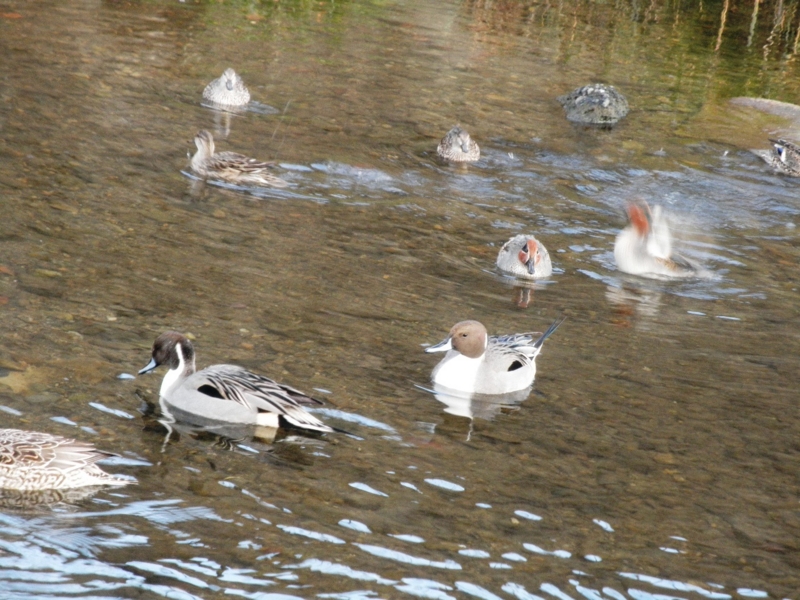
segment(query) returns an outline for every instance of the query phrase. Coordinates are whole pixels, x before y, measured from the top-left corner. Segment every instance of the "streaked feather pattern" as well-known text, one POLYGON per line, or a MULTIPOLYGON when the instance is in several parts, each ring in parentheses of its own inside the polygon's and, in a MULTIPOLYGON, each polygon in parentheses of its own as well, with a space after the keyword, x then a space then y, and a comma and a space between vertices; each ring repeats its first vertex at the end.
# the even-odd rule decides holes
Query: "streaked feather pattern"
POLYGON ((253 373, 239 366, 226 364, 214 365, 196 372, 194 347, 190 341, 180 333, 172 331, 160 335, 154 343, 151 362, 139 372, 146 373, 161 365, 170 367, 161 385, 160 394, 167 404, 185 413, 188 418, 207 421, 277 426, 280 417, 295 427, 323 432, 333 432, 334 430, 306 411, 301 404, 322 404, 321 402, 289 386, 278 383, 267 377, 253 373))
POLYGON ((265 162, 237 153, 228 151, 215 153, 215 146, 212 134, 202 129, 195 137, 195 142, 197 149, 190 162, 192 170, 202 177, 220 180, 238 184, 247 184, 264 185, 274 187, 286 187, 289 183, 267 171, 277 165, 273 162, 265 162))
POLYGON ((307 412, 300 404, 300 397, 307 404, 321 404, 321 402, 304 394, 293 388, 278 383, 271 379, 256 374, 234 365, 215 365, 199 371, 196 375, 198 383, 204 380, 202 384, 197 386, 198 392, 209 394, 202 389, 206 385, 212 386, 222 399, 234 401, 244 406, 253 408, 255 412, 271 412, 282 416, 295 426, 327 432, 333 431, 332 429, 307 412))
POLYGON ((23 490, 65 489, 78 487, 102 485, 126 485, 133 482, 126 479, 118 478, 103 471, 94 463, 114 455, 96 449, 92 444, 45 433, 10 429, 0 429, 0 488, 23 490))

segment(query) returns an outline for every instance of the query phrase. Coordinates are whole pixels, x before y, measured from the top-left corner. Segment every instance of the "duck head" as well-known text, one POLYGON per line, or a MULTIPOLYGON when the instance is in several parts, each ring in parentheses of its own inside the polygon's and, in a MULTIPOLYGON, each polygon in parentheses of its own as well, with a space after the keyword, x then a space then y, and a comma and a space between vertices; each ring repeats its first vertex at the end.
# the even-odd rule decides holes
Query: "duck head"
POLYGON ((472 358, 480 358, 484 353, 488 343, 488 336, 486 328, 479 321, 467 320, 458 323, 452 327, 447 338, 441 342, 433 346, 426 348, 425 352, 429 353, 454 350, 465 356, 472 358))

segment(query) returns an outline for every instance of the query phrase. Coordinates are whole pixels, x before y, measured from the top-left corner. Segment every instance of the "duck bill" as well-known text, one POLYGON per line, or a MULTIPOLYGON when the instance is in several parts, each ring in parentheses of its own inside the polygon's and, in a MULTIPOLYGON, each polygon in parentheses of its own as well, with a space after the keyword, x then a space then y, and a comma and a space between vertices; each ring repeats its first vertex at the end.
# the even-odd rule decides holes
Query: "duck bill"
POLYGON ((158 365, 153 357, 150 361, 144 368, 138 371, 138 374, 144 374, 149 372, 155 369, 158 365))
POLYGON ((534 275, 536 270, 537 263, 539 262, 539 257, 537 243, 533 240, 528 240, 528 241, 519 254, 519 259, 525 266, 530 275, 534 275))
POLYGON ((452 349, 452 345, 450 336, 448 338, 441 342, 435 345, 429 347, 425 349, 425 353, 430 353, 448 351, 452 349))

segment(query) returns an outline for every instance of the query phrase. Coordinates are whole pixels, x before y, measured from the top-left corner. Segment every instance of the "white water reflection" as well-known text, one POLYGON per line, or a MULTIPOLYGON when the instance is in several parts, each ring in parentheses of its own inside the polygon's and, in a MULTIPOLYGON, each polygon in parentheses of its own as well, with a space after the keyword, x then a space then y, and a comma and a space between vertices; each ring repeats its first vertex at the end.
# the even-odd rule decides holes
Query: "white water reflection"
POLYGON ((377 574, 356 570, 344 565, 316 559, 309 559, 295 565, 287 565, 283 568, 292 569, 306 569, 317 572, 360 581, 370 581, 382 585, 393 585, 398 582, 388 579, 386 579, 377 574))
POLYGON ((461 570, 461 565, 453 560, 447 559, 443 561, 430 560, 425 558, 411 555, 379 546, 363 544, 354 544, 359 548, 368 553, 381 558, 417 566, 424 566, 442 569, 461 570))
POLYGON ((678 581, 674 581, 656 577, 630 573, 620 573, 621 576, 626 578, 649 583, 657 587, 678 591, 694 592, 712 600, 727 600, 731 598, 731 594, 710 591, 695 585, 678 581))
POLYGON ((524 543, 523 546, 526 550, 536 554, 549 555, 565 559, 569 558, 573 555, 569 551, 563 550, 559 550, 549 551, 542 548, 534 544, 524 543))
POLYGON ((348 528, 361 533, 372 533, 368 526, 361 522, 350 519, 343 519, 338 522, 340 526, 348 528))
POLYGON ((389 536, 399 540, 411 543, 417 544, 424 543, 425 539, 419 536, 406 534, 388 534, 389 536))
MULTIPOLYGON (((288 597, 283 593, 263 595, 258 589, 302 581, 298 574, 305 571, 316 573, 338 580, 349 580, 390 587, 417 597, 455 597, 451 592, 460 592, 472 597, 491 599, 500 598, 491 588, 463 579, 434 580, 416 577, 388 578, 376 572, 313 557, 282 565, 276 554, 259 556, 251 567, 225 565, 200 554, 189 559, 165 558, 154 561, 134 559, 113 566, 98 558, 99 553, 149 547, 150 537, 126 533, 127 525, 101 525, 66 529, 56 524, 63 519, 126 515, 142 517, 159 528, 179 522, 187 523, 206 519, 236 530, 236 521, 224 519, 201 507, 181 506, 177 500, 134 502, 98 513, 84 512, 33 518, 2 516, 0 547, 8 554, 0 559, 0 581, 10 591, 25 597, 36 595, 80 594, 139 589, 164 597, 202 597, 209 592, 253 598, 288 597), (268 572, 259 564, 261 560, 274 563, 280 570, 268 572), (156 583, 150 577, 173 581, 156 583)), ((412 568, 431 568, 443 571, 470 571, 454 560, 427 558, 372 544, 351 543, 367 554, 412 568)), ((633 587, 623 594, 609 587, 599 590, 571 580, 575 592, 588 600, 638 600, 691 599, 633 587)), ((700 595, 711 600, 730 600, 732 594, 705 588, 694 584, 622 571, 618 576, 658 588, 700 595)), ((347 544, 346 540, 300 527, 279 524, 276 529, 290 536, 302 536, 317 544, 347 544)), ((511 564, 491 561, 491 553, 481 549, 463 548, 457 554, 486 564, 491 570, 514 570, 511 564)), ((531 600, 543 597, 517 583, 502 584, 502 591, 516 598, 531 600)), ((576 600, 556 584, 544 582, 536 590, 559 600, 576 600)), ((250 538, 235 544, 254 559, 263 546, 250 538)), ((525 549, 540 555, 569 559, 569 553, 562 551, 549 552, 526 542, 525 549)), ((394 534, 392 538, 425 546, 425 540, 418 536, 394 534)), ((763 591, 740 588, 735 592, 744 597, 767 597, 763 591)), ((527 558, 513 552, 505 552, 503 558, 517 564, 524 564, 527 558)), ((369 529, 349 522, 342 526, 358 534, 369 534, 369 529)), ((378 590, 360 590, 355 597, 382 596, 378 590)), ((208 545, 199 538, 192 545, 198 553, 206 551, 208 545)), ((178 540, 185 539, 185 533, 165 528, 178 540)), ((593 555, 586 555, 586 559, 593 562, 593 555)))
POLYGON ((388 497, 388 494, 378 490, 366 484, 359 482, 354 482, 349 484, 351 488, 352 487, 361 491, 378 496, 388 497))
POLYGON ((293 526, 278 524, 277 527, 282 530, 290 534, 313 539, 318 541, 336 544, 343 544, 347 542, 333 535, 321 533, 293 526))
POLYGON ((425 482, 432 486, 453 492, 461 492, 465 491, 465 487, 453 482, 447 480, 436 478, 431 478, 429 479, 424 479, 425 482))
POLYGON ((541 521, 542 517, 533 513, 527 511, 521 510, 517 510, 513 512, 515 515, 529 520, 536 521, 541 521))
POLYGON ((613 527, 607 522, 603 520, 595 518, 591 521, 599 526, 604 530, 610 533, 613 533, 614 531, 613 527))

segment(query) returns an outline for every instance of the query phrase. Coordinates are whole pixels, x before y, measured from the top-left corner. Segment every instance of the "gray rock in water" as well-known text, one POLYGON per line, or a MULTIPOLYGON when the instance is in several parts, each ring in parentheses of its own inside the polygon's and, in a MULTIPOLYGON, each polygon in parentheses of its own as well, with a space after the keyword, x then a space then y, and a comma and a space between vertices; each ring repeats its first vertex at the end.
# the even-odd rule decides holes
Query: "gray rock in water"
POLYGON ((629 105, 624 96, 612 86, 598 83, 584 86, 558 98, 564 109, 568 120, 579 123, 598 125, 613 125, 629 113, 629 105))
POLYGON ((755 109, 770 114, 789 119, 796 125, 800 123, 800 106, 785 102, 765 98, 745 97, 736 97, 729 100, 732 104, 755 109))

